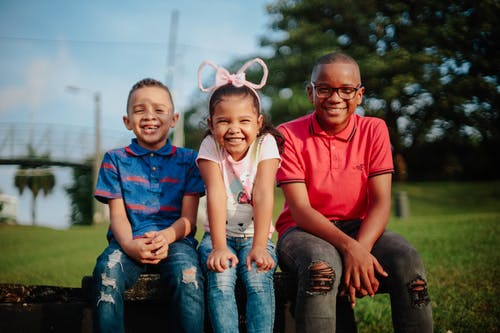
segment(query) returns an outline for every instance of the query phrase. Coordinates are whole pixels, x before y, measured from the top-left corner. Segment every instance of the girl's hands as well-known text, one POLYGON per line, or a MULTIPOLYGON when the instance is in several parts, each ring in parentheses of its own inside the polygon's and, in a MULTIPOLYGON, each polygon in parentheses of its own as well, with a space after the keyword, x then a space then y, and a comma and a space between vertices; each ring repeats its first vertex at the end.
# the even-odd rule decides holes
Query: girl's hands
POLYGON ((229 267, 228 263, 231 262, 230 267, 235 267, 239 263, 237 256, 226 248, 221 248, 219 249, 213 249, 208 258, 206 263, 209 270, 216 272, 222 272, 229 267))
POLYGON ((251 266, 252 260, 256 264, 258 272, 263 271, 267 271, 273 268, 275 264, 274 260, 269 254, 265 248, 257 247, 252 247, 250 252, 246 259, 246 264, 249 271, 251 270, 251 266))

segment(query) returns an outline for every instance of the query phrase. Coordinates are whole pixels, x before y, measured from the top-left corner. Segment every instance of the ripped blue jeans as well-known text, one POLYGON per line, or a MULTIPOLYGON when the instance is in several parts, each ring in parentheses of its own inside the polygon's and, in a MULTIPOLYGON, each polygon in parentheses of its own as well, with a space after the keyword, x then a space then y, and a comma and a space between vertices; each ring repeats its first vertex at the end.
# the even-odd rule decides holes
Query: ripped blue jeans
POLYGON ((168 286, 168 307, 165 311, 165 316, 169 332, 203 332, 204 326, 204 284, 203 275, 200 268, 198 255, 195 247, 196 243, 189 239, 185 239, 169 245, 169 253, 167 258, 156 265, 144 265, 137 262, 126 255, 117 242, 112 241, 97 259, 93 274, 93 283, 94 287, 93 294, 94 332, 124 332, 124 292, 135 284, 141 273, 150 272, 160 274, 161 282, 168 286))
MULTIPOLYGON (((297 332, 357 332, 353 311, 346 297, 337 297, 341 283, 343 266, 341 253, 328 242, 299 228, 291 228, 280 237, 277 246, 281 269, 296 278, 296 297, 293 301, 297 332)), ((432 311, 426 283, 424 265, 417 251, 401 236, 387 229, 376 242, 371 252, 389 275, 387 278, 378 277, 380 284, 378 293, 388 293, 390 297, 394 332, 428 333, 433 331, 432 311)), ((337 227, 351 237, 356 237, 362 220, 336 222, 337 227)))

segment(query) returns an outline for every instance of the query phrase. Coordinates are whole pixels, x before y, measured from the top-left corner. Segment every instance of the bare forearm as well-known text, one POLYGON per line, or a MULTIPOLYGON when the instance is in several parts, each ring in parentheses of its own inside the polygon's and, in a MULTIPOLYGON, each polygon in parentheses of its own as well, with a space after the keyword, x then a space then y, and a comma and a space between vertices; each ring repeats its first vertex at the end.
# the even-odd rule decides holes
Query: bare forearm
POLYGON ((254 224, 254 233, 253 246, 257 246, 265 248, 267 245, 267 241, 269 237, 269 231, 271 226, 272 216, 274 201, 273 189, 271 187, 271 191, 267 191, 262 193, 255 193, 253 200, 254 224))
POLYGON ((191 233, 194 229, 193 221, 191 221, 186 217, 181 217, 174 222, 171 226, 161 231, 168 243, 170 244, 187 236, 191 233))
POLYGON ((124 206, 123 200, 119 199, 109 200, 110 218, 110 228, 114 239, 119 243, 122 248, 126 247, 127 243, 133 239, 133 234, 131 225, 127 217, 124 206))
POLYGON ((368 188, 369 188, 368 193, 369 200, 367 213, 358 233, 357 238, 362 245, 370 252, 374 244, 384 231, 387 225, 390 213, 391 203, 391 174, 383 174, 369 179, 368 188))
POLYGON ((224 199, 226 194, 227 193, 221 191, 219 192, 209 192, 207 196, 207 210, 209 222, 210 232, 211 237, 214 249, 226 248, 226 206, 225 201, 220 200, 222 194, 224 199))
POLYGON ((375 243, 382 234, 387 226, 388 218, 387 214, 383 212, 378 212, 374 211, 368 215, 361 224, 361 225, 356 238, 369 252, 375 243))

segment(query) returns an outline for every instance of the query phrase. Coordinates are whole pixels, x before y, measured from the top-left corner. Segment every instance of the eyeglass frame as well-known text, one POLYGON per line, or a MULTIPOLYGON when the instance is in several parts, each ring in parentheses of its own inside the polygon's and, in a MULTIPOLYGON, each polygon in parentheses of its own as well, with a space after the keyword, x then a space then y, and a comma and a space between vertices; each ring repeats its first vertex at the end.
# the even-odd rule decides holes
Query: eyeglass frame
POLYGON ((316 88, 319 86, 312 81, 310 83, 315 92, 316 97, 321 98, 330 98, 335 92, 342 99, 348 101, 354 99, 358 90, 362 88, 362 84, 361 83, 359 84, 355 87, 332 87, 325 85, 323 86, 326 87, 331 91, 329 95, 327 96, 321 97, 323 96, 318 96, 318 91, 316 88), (340 95, 339 90, 342 89, 346 89, 344 88, 354 89, 353 94, 353 96, 349 98, 345 98, 341 96, 340 95))

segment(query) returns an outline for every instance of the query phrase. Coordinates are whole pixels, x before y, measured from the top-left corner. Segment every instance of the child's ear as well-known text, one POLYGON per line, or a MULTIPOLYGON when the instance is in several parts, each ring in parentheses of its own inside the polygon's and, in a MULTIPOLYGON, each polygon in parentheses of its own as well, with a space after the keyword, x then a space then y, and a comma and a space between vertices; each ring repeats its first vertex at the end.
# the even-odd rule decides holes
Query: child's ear
POLYGON ((129 116, 124 115, 126 116, 123 116, 123 122, 125 126, 128 130, 132 130, 132 125, 131 127, 130 121, 128 117, 129 116))
POLYGON ((179 115, 178 113, 174 113, 172 116, 172 119, 171 123, 170 128, 174 128, 177 123, 179 119, 179 115))
POLYGON ((207 124, 208 128, 213 135, 213 125, 210 117, 208 118, 207 119, 207 124))
POLYGON ((258 119, 258 123, 259 131, 262 127, 264 122, 264 116, 263 114, 259 114, 258 119))
POLYGON ((307 95, 310 102, 310 103, 314 105, 314 99, 313 88, 311 84, 308 84, 306 88, 307 95))

